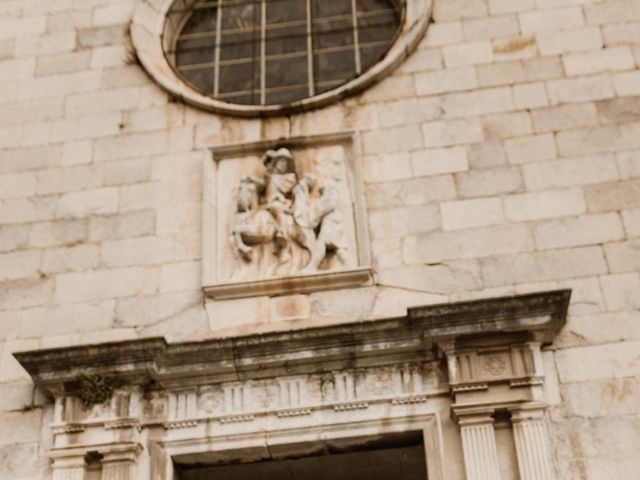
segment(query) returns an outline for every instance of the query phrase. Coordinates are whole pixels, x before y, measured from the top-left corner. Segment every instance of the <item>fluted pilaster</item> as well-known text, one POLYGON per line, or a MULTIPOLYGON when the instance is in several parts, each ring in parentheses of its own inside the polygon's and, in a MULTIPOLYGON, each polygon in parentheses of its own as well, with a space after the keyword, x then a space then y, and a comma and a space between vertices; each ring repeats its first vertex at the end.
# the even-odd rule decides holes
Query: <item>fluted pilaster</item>
POLYGON ((54 459, 52 467, 53 472, 52 479, 55 480, 83 480, 85 472, 85 461, 83 456, 78 456, 76 457, 63 457, 54 459))
POLYGON ((462 417, 458 419, 461 430, 466 476, 467 480, 500 480, 499 467, 493 423, 493 419, 488 415, 477 415, 466 417, 462 417))
POLYGON ((101 461, 102 465, 102 471, 101 480, 136 480, 136 460, 140 450, 139 445, 135 444, 122 448, 117 448, 111 451, 106 452, 102 452, 103 457, 101 461))
POLYGON ((542 409, 534 411, 512 411, 512 421, 520 475, 521 480, 552 480, 555 478, 550 458, 550 451, 548 434, 542 409))
POLYGON ((120 462, 113 462, 103 463, 101 480, 134 480, 134 464, 129 461, 122 461, 120 462))

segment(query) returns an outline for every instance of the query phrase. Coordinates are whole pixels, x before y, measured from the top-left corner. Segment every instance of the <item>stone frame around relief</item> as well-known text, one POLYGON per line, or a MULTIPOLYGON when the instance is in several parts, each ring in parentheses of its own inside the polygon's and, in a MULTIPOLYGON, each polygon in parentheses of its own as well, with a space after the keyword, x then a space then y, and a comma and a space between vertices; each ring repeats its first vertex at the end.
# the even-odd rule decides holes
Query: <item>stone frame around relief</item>
POLYGON ((202 289, 208 297, 218 300, 267 295, 271 296, 287 293, 300 293, 371 285, 373 280, 371 263, 360 148, 360 138, 357 131, 342 131, 332 133, 284 138, 211 147, 205 151, 203 166, 203 264, 202 289), (350 207, 347 221, 352 248, 351 265, 326 271, 237 280, 228 278, 222 271, 224 242, 228 242, 228 228, 223 231, 222 223, 228 214, 228 198, 226 206, 219 198, 220 193, 219 182, 223 181, 223 162, 254 162, 268 150, 275 150, 283 147, 291 149, 294 153, 309 150, 336 147, 344 148, 344 168, 349 191, 350 207))

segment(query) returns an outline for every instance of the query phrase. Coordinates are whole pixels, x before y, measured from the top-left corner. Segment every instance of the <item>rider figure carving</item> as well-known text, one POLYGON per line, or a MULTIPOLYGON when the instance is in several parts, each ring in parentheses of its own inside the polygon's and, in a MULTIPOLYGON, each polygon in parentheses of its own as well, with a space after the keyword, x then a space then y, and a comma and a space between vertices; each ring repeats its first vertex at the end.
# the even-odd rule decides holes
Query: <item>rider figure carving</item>
POLYGON ((286 147, 265 152, 263 161, 266 171, 263 178, 249 176, 241 179, 237 194, 237 199, 232 236, 235 247, 247 266, 253 264, 256 268, 255 273, 260 276, 297 273, 312 273, 319 270, 328 251, 332 252, 340 263, 346 264, 345 246, 342 241, 342 222, 339 208, 340 196, 336 186, 330 182, 317 188, 320 198, 312 198, 317 185, 315 175, 306 172, 298 179, 292 154, 286 147))
POLYGON ((293 213, 292 208, 293 204, 292 191, 297 182, 297 176, 294 169, 293 157, 287 147, 276 150, 268 150, 265 154, 263 162, 266 168, 266 208, 273 216, 278 226, 275 236, 275 242, 276 252, 283 262, 288 260, 289 256, 287 249, 293 228, 293 213))

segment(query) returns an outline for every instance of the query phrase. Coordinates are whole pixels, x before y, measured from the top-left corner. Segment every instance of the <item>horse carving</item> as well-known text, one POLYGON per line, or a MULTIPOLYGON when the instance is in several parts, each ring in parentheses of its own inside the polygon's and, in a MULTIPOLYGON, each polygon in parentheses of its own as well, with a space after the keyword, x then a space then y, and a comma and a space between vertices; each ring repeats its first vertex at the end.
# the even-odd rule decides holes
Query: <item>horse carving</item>
POLYGON ((313 175, 306 173, 298 179, 291 154, 287 148, 266 151, 263 163, 266 168, 263 178, 249 176, 241 179, 237 192, 237 200, 231 230, 232 242, 244 265, 257 267, 256 274, 260 277, 299 273, 312 273, 319 270, 328 253, 332 252, 341 263, 346 263, 345 248, 342 242, 342 228, 339 210, 339 193, 335 187, 326 185, 319 188, 320 197, 313 200, 312 196, 317 182, 313 175))

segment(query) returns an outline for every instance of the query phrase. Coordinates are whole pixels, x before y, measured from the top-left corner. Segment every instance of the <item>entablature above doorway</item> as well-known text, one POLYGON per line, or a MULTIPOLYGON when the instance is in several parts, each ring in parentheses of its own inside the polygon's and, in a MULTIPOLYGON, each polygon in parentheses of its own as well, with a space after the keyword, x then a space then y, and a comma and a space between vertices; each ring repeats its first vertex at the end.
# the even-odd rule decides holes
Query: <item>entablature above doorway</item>
POLYGON ((55 400, 52 457, 54 468, 82 469, 83 455, 98 455, 110 469, 129 472, 125 478, 168 479, 174 457, 214 449, 284 445, 355 432, 364 435, 388 425, 392 432, 405 432, 412 425, 421 424, 433 441, 425 443, 425 449, 433 448, 427 463, 430 479, 444 478, 436 474, 443 449, 437 446, 442 416, 456 418, 465 433, 480 414, 483 428, 490 428, 491 416, 505 408, 518 419, 534 407, 543 412, 540 390, 544 377, 539 360, 540 347, 551 342, 565 322, 570 292, 565 290, 409 309, 407 316, 283 332, 177 343, 155 338, 18 353, 16 357, 41 389, 55 400), (85 402, 81 392, 81 378, 92 378, 103 388, 112 385, 111 397, 96 405, 85 402), (151 468, 160 468, 163 473, 148 477, 151 468))

